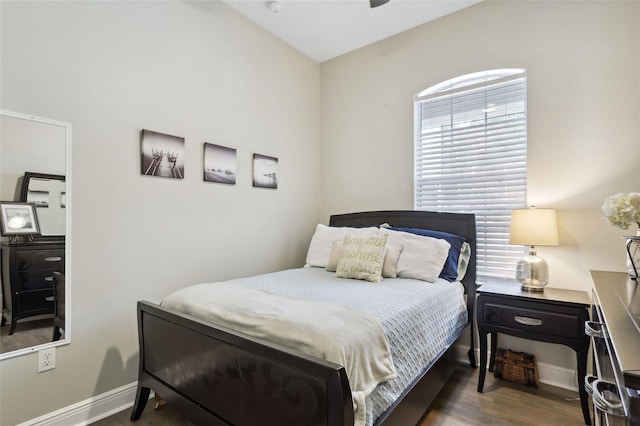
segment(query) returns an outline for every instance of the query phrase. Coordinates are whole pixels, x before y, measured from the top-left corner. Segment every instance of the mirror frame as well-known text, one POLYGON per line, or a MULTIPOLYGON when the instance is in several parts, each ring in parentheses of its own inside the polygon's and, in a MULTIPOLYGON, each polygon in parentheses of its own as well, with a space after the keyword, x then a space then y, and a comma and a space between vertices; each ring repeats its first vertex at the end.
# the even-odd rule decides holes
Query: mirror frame
MULTIPOLYGON (((29 172, 25 172, 22 178, 20 193, 20 200, 27 203, 30 179, 40 179, 57 180, 65 182, 66 186, 66 175, 59 175, 29 172)), ((64 240, 66 235, 49 235, 37 234, 32 237, 35 240, 43 240, 47 241, 54 240, 64 240)), ((35 205, 36 213, 39 208, 37 204, 35 205)), ((40 230, 42 233, 42 222, 40 222, 40 230)), ((65 214, 66 216, 66 209, 65 214)))
POLYGON ((70 123, 4 110, 0 110, 0 116, 4 116, 19 119, 55 126, 61 127, 65 129, 65 174, 66 196, 66 234, 64 235, 65 247, 65 321, 64 334, 63 338, 59 340, 12 351, 0 354, 0 361, 30 353, 35 353, 44 349, 66 345, 71 342, 71 274, 71 251, 71 225, 72 199, 73 197, 71 185, 72 178, 71 155, 72 127, 70 123))

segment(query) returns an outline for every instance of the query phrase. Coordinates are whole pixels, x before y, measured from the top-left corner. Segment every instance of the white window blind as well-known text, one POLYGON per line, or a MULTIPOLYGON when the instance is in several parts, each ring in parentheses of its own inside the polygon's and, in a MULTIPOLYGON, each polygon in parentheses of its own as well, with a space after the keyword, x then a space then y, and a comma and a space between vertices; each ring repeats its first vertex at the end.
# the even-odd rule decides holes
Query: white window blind
POLYGON ((526 76, 523 70, 507 69, 471 74, 447 81, 428 89, 416 96, 414 101, 415 141, 415 209, 420 210, 474 213, 476 217, 477 235, 477 264, 479 276, 514 277, 516 262, 522 257, 524 247, 509 245, 510 214, 512 209, 523 208, 526 204, 527 151, 526 124, 526 76))

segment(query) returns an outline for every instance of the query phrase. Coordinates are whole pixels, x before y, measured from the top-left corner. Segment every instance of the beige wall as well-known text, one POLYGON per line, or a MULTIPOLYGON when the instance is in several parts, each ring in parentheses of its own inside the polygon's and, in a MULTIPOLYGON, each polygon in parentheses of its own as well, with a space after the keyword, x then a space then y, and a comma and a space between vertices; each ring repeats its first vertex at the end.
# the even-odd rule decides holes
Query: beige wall
POLYGON ((72 344, 57 349, 57 368, 38 375, 36 354, 0 361, 0 425, 11 425, 49 413, 137 380, 136 300, 158 301, 172 290, 194 283, 248 275, 302 265, 311 234, 318 219, 320 134, 319 107, 319 65, 254 25, 220 2, 1 2, 2 108, 73 123, 72 300, 72 344), (186 168, 184 181, 140 176, 139 133, 142 128, 186 137, 186 168), (204 141, 237 148, 237 182, 235 186, 202 182, 203 145, 204 141), (278 190, 251 188, 251 156, 255 152, 278 157, 280 178, 278 190))
MULTIPOLYGON (((625 270, 624 232, 603 222, 600 207, 604 199, 617 192, 640 191, 640 1, 553 2, 533 1, 487 1, 322 64, 323 200, 322 218, 331 213, 373 209, 413 209, 413 96, 430 86, 451 78, 473 72, 498 68, 525 68, 528 74, 528 200, 530 204, 558 209, 561 247, 539 247, 538 252, 549 262, 551 286, 590 291, 589 269, 625 270)), ((534 352, 542 362, 570 366, 574 364, 571 353, 550 345, 505 341, 516 349, 534 352)))
POLYGON ((624 270, 623 242, 619 237, 625 233, 602 221, 600 207, 605 197, 619 192, 640 190, 640 82, 640 2, 595 2, 489 1, 321 64, 323 152, 323 217, 330 213, 381 208, 413 208, 413 96, 436 83, 467 73, 496 68, 525 68, 528 74, 528 200, 530 204, 558 209, 562 246, 538 249, 549 260, 552 286, 589 290, 588 268, 624 270))
MULTIPOLYGON (((12 424, 45 414, 134 381, 137 365, 135 302, 140 299, 156 301, 173 289, 195 282, 257 273, 301 264, 314 223, 330 214, 368 209, 412 209, 413 95, 438 82, 473 71, 503 67, 524 67, 529 76, 530 203, 559 209, 562 246, 540 250, 550 263, 553 286, 589 289, 588 268, 623 270, 622 232, 602 222, 599 205, 611 193, 640 189, 640 7, 638 2, 486 2, 318 66, 217 2, 99 2, 40 3, 3 1, 2 6, 2 108, 73 123, 73 333, 71 345, 58 349, 57 369, 37 375, 34 354, 0 362, 0 424, 12 424), (187 170, 184 182, 139 176, 138 133, 141 127, 187 137, 187 170), (202 142, 207 141, 238 148, 238 184, 232 187, 201 182, 202 142), (280 157, 281 187, 276 191, 251 189, 249 156, 254 152, 280 157)), ((534 348, 524 347, 546 362, 570 365, 570 352, 537 343, 534 348)))

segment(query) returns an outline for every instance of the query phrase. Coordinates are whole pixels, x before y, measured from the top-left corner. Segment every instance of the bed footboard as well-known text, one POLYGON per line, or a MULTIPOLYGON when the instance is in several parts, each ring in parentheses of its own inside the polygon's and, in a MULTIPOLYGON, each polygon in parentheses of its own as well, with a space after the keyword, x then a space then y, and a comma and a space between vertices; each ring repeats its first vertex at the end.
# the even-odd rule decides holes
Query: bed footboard
POLYGON ((145 407, 151 389, 199 424, 270 425, 353 425, 353 408, 349 384, 344 368, 336 364, 228 330, 214 327, 189 316, 175 312, 147 302, 138 302, 138 320, 140 353, 138 389, 131 417, 133 421, 139 419, 145 407))

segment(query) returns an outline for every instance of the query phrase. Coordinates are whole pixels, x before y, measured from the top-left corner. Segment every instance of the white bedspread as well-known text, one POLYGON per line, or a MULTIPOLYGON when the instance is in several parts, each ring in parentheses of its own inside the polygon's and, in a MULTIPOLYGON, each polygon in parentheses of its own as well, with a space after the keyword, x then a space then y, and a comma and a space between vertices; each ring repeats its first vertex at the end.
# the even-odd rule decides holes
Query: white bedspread
MULTIPOLYGON (((397 377, 380 384, 366 399, 366 425, 371 426, 382 413, 393 405, 419 374, 432 365, 440 353, 453 343, 467 323, 467 315, 463 286, 459 283, 451 283, 440 279, 434 283, 402 278, 384 279, 382 283, 370 283, 365 281, 335 278, 334 274, 322 268, 300 268, 231 280, 230 284, 292 298, 332 304, 366 313, 377 320, 384 330, 389 343, 397 377)), ((361 418, 363 410, 359 409, 355 413, 361 418)), ((349 378, 352 389, 354 385, 349 378)))
POLYGON ((351 386, 355 409, 355 426, 364 425, 366 416, 365 399, 379 384, 397 377, 385 332, 377 320, 369 313, 328 302, 304 299, 271 293, 227 282, 194 285, 175 292, 163 300, 162 305, 213 323, 285 346, 344 366, 351 386))

